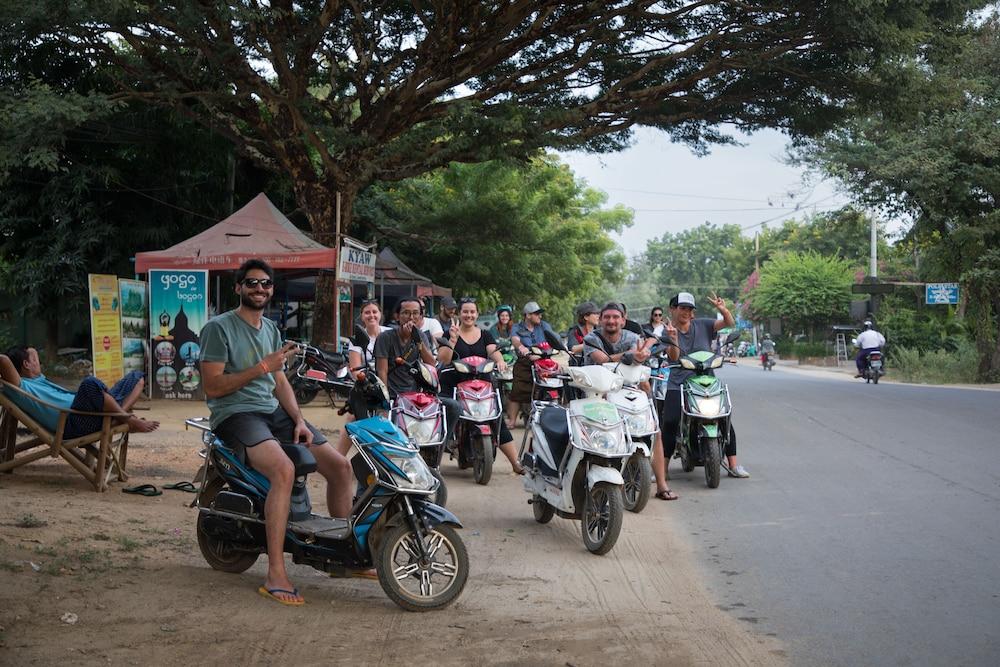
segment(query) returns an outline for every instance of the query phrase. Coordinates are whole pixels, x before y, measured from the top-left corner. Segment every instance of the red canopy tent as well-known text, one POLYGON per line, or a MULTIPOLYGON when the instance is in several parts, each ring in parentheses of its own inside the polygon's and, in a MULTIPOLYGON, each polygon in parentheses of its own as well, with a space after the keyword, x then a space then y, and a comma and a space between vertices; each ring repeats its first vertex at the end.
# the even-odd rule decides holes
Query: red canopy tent
POLYGON ((295 226, 261 193, 242 208, 210 228, 165 250, 136 253, 136 273, 146 273, 151 269, 181 269, 236 270, 248 258, 262 258, 276 269, 334 269, 336 260, 336 250, 326 247, 311 239, 295 226))

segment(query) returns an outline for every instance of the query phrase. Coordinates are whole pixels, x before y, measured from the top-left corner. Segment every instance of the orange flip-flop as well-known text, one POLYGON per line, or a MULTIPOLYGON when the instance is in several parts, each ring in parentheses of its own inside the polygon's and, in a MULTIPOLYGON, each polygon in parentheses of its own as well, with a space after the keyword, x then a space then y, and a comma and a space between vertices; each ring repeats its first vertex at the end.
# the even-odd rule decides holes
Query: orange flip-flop
POLYGON ((305 600, 299 595, 297 588, 290 590, 278 588, 273 588, 269 589, 262 585, 257 589, 259 593, 265 597, 272 599, 286 606, 300 606, 305 604, 305 600), (291 600, 281 598, 275 595, 275 593, 284 593, 299 598, 291 600))

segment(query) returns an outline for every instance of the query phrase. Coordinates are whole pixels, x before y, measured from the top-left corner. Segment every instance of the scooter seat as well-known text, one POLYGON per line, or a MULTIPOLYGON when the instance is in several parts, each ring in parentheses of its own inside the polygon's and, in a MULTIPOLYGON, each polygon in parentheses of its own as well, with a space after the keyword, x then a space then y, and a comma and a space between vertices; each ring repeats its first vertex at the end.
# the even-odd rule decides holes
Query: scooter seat
POLYGON ((550 406, 542 410, 539 420, 539 424, 545 436, 547 444, 555 462, 559 464, 565 454, 569 441, 569 429, 566 408, 550 406))
POLYGON ((292 462, 294 467, 294 474, 296 478, 316 471, 317 467, 317 463, 312 453, 305 446, 290 444, 281 444, 282 449, 292 462))

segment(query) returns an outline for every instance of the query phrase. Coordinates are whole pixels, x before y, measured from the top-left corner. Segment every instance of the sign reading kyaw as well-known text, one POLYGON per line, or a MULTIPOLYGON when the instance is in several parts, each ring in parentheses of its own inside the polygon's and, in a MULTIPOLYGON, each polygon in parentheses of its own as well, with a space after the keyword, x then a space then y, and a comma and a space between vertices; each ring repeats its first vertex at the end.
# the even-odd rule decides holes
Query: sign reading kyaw
POLYGON ((149 271, 150 327, 153 371, 152 398, 174 398, 200 400, 204 398, 200 375, 200 331, 207 320, 208 300, 208 272, 203 270, 154 270, 149 271))
POLYGON ((959 283, 928 283, 925 287, 925 302, 929 305, 951 305, 958 304, 959 300, 959 283))
POLYGON ((339 279, 345 281, 352 281, 368 283, 374 282, 376 254, 348 246, 343 246, 339 261, 339 279))

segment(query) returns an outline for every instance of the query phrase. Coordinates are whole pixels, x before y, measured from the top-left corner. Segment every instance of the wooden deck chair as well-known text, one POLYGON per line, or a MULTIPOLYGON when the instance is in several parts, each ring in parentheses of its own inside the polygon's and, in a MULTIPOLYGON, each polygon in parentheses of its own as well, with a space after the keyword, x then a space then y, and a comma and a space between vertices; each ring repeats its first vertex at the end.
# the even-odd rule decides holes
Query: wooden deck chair
POLYGON ((129 427, 126 423, 115 423, 114 418, 122 415, 113 413, 79 411, 60 407, 42 400, 1 379, 3 390, 0 395, 0 472, 10 472, 15 468, 47 456, 63 458, 92 484, 97 492, 106 491, 111 474, 115 474, 118 481, 127 481, 125 469, 128 443, 129 427), (51 432, 34 417, 12 401, 6 392, 15 392, 38 405, 47 407, 59 413, 56 432, 51 432), (101 430, 91 434, 67 440, 63 436, 68 417, 72 414, 103 417, 101 430), (17 442, 17 427, 20 422, 33 434, 28 440, 17 442))

